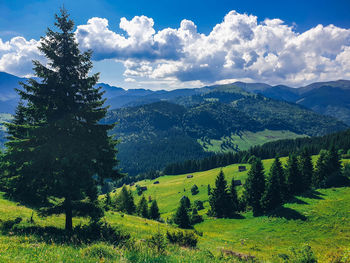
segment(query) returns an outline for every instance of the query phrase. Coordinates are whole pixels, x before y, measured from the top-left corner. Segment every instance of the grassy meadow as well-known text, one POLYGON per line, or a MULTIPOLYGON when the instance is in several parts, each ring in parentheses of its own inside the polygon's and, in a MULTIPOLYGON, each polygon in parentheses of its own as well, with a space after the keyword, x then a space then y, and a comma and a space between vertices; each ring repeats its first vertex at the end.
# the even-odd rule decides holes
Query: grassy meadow
MULTIPOLYGON (((272 217, 253 217, 251 212, 243 213, 241 218, 231 219, 220 219, 208 218, 205 214, 208 208, 207 184, 214 185, 215 179, 221 168, 216 168, 208 171, 193 173, 193 178, 187 178, 187 174, 174 176, 166 176, 152 180, 140 181, 138 185, 147 186, 148 190, 143 193, 147 196, 157 199, 162 219, 170 218, 175 211, 182 196, 186 195, 192 200, 203 200, 205 209, 198 212, 204 216, 205 221, 195 226, 195 230, 203 236, 199 236, 198 249, 190 249, 169 245, 164 255, 159 255, 143 244, 146 239, 158 232, 164 233, 168 230, 175 230, 174 226, 112 211, 106 212, 105 220, 114 226, 119 226, 129 232, 134 240, 136 249, 139 245, 143 250, 115 248, 105 244, 79 245, 71 245, 40 241, 37 237, 30 235, 18 235, 14 233, 0 234, 0 262, 236 262, 231 258, 227 258, 221 254, 222 249, 253 255, 261 262, 281 262, 282 255, 289 254, 292 247, 298 248, 305 244, 309 244, 320 262, 350 262, 348 261, 335 261, 335 259, 350 260, 350 187, 322 189, 297 197, 290 203, 286 204, 272 217), (199 194, 192 196, 190 190, 194 183, 199 187, 199 194), (99 256, 102 249, 103 257, 99 256), (152 183, 159 180, 159 184, 152 183)), ((18 217, 23 219, 20 225, 30 225, 29 220, 33 212, 30 208, 24 207, 3 198, 1 193, 0 200, 0 220, 4 221, 18 217)), ((53 226, 64 229, 64 216, 54 216, 42 218, 34 213, 34 224, 41 226, 53 226)), ((248 172, 238 172, 238 164, 222 167, 228 181, 233 178, 244 181, 248 172)), ((263 160, 265 170, 268 172, 273 160, 263 160)), ((87 219, 75 218, 74 225, 85 224, 87 219)), ((134 185, 132 189, 136 203, 140 198, 136 193, 136 189, 134 185)), ((282 158, 282 162, 286 162, 286 158, 282 158)), ((239 193, 243 190, 240 185, 239 193)), ((318 157, 314 156, 313 161, 318 157)))

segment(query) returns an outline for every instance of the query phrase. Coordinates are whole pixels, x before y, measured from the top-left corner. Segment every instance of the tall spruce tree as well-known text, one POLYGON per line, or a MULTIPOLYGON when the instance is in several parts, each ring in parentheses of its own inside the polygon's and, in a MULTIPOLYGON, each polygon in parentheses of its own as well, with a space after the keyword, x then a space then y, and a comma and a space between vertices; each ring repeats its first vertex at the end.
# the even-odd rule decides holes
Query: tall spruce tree
POLYGON ((154 220, 158 220, 160 218, 160 214, 159 209, 157 203, 157 201, 155 200, 153 200, 150 207, 149 212, 149 217, 154 220))
POLYGON ((250 170, 248 172, 248 176, 245 185, 245 198, 247 202, 248 205, 252 207, 254 217, 262 213, 263 211, 261 205, 261 200, 263 195, 265 191, 265 183, 264 168, 262 163, 260 159, 255 159, 252 163, 250 170))
POLYGON ((301 193, 303 190, 303 182, 299 168, 298 163, 297 156, 293 154, 289 156, 286 168, 285 167, 286 176, 286 180, 288 191, 288 193, 289 197, 293 196, 293 195, 301 193))
POLYGON ((182 228, 186 229, 191 228, 191 223, 188 209, 186 206, 185 202, 180 201, 180 205, 177 210, 174 216, 174 222, 181 228, 182 228))
POLYGON ((106 115, 107 109, 103 104, 101 89, 93 88, 98 80, 98 74, 89 76, 89 72, 92 67, 90 51, 81 53, 74 35, 74 22, 70 20, 66 10, 62 9, 60 15, 56 15, 56 22, 57 32, 48 29, 46 36, 41 38, 39 49, 45 56, 48 62, 47 67, 38 61, 33 61, 35 74, 40 80, 30 79, 26 84, 22 83, 23 90, 17 90, 21 98, 25 103, 19 106, 16 113, 14 122, 8 125, 9 139, 7 146, 5 160, 7 164, 4 173, 7 179, 7 186, 8 192, 11 197, 20 201, 35 204, 41 207, 40 212, 44 215, 59 214, 64 213, 66 217, 66 230, 72 230, 72 217, 76 215, 83 216, 89 216, 95 220, 103 215, 102 209, 98 206, 97 197, 97 182, 102 183, 104 178, 117 179, 120 175, 115 168, 117 164, 115 148, 117 141, 108 135, 108 131, 115 126, 100 124, 99 121, 106 115), (25 188, 25 195, 20 193, 25 188))
POLYGON ((118 211, 120 211, 124 212, 128 214, 132 214, 136 211, 136 207, 135 205, 133 196, 130 190, 129 191, 125 185, 124 185, 121 190, 121 191, 117 197, 116 200, 116 206, 118 211))
POLYGON ((328 177, 327 162, 327 151, 321 150, 323 151, 320 151, 319 157, 317 160, 315 168, 315 171, 312 178, 312 186, 316 188, 321 188, 325 187, 326 181, 328 177))
POLYGON ((139 202, 137 208, 137 214, 142 217, 144 218, 148 218, 149 217, 148 208, 148 204, 146 199, 143 195, 139 202))
POLYGON ((221 170, 215 181, 215 187, 212 191, 210 196, 209 197, 209 202, 211 207, 210 212, 211 215, 219 218, 226 217, 230 217, 233 211, 232 204, 230 196, 224 174, 222 170, 221 170))
POLYGON ((239 209, 239 201, 235 185, 234 180, 235 182, 234 178, 232 178, 230 188, 229 194, 230 196, 231 206, 233 210, 232 212, 235 213, 237 213, 239 209))
POLYGON ((275 160, 271 167, 268 178, 267 177, 266 188, 264 195, 262 197, 261 204, 264 211, 265 212, 269 212, 275 208, 281 205, 282 205, 284 195, 282 191, 285 190, 285 185, 283 171, 279 158, 275 158, 275 160))
POLYGON ((308 152, 306 149, 304 149, 299 157, 299 168, 303 184, 302 187, 303 189, 301 190, 305 191, 310 189, 311 187, 314 170, 310 154, 308 152))

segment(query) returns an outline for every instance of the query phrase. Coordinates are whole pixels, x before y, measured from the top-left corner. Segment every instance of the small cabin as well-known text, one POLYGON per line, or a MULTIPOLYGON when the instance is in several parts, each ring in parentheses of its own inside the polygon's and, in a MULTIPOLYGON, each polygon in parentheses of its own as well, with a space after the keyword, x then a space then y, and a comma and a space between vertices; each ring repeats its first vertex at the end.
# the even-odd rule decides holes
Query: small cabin
POLYGON ((142 186, 139 188, 143 191, 146 191, 147 189, 147 187, 146 186, 142 186))
POLYGON ((247 166, 239 166, 238 168, 239 172, 242 172, 247 170, 246 167, 247 166))
POLYGON ((187 178, 193 178, 193 175, 187 175, 187 178))
POLYGON ((159 184, 159 181, 156 181, 152 184, 159 184))
POLYGON ((242 185, 242 184, 241 180, 234 180, 234 186, 238 186, 242 185))

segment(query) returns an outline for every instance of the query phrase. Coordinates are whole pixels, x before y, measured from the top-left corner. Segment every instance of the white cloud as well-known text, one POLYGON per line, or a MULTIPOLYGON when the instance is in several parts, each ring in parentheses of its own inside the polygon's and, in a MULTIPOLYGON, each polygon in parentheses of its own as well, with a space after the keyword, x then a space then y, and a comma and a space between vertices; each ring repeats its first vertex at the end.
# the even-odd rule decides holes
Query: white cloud
POLYGON ((15 75, 22 76, 27 76, 32 75, 32 70, 33 66, 32 61, 34 59, 43 61, 44 59, 37 48, 39 42, 33 39, 28 41, 22 37, 14 37, 8 41, 4 42, 0 38, 0 71, 4 71, 15 75))
MULTIPOLYGON (((281 19, 267 19, 262 22, 258 22, 258 18, 253 15, 241 14, 231 10, 224 18, 222 22, 216 25, 208 35, 199 33, 195 24, 188 20, 183 20, 178 28, 166 28, 158 31, 154 29, 154 19, 144 16, 136 16, 130 20, 122 18, 118 26, 126 33, 122 34, 110 30, 108 19, 94 17, 88 20, 87 24, 77 26, 76 36, 81 48, 94 50, 94 60, 113 59, 124 64, 125 70, 123 75, 126 81, 131 81, 140 78, 145 82, 152 83, 159 82, 162 86, 167 82, 171 86, 189 86, 213 83, 225 83, 232 79, 248 81, 266 82, 270 84, 287 84, 295 86, 306 84, 315 81, 331 80, 342 78, 350 78, 350 29, 339 28, 333 25, 324 26, 318 25, 302 33, 296 32, 294 26, 286 25, 281 19)), ((23 66, 28 61, 30 56, 37 57, 38 53, 32 49, 38 44, 35 40, 27 41, 20 37, 21 44, 6 42, 0 42, 0 70, 11 69, 13 73, 26 71, 15 67, 24 61, 23 66)))

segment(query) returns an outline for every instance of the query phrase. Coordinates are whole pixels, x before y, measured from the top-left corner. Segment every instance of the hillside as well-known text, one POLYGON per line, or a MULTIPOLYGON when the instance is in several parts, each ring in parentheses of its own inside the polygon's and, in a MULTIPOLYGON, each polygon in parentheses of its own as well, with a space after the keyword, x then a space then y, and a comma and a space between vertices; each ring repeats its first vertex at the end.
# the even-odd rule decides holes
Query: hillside
POLYGON ((210 91, 203 94, 180 98, 176 100, 177 104, 164 101, 133 107, 111 110, 103 122, 110 123, 118 123, 112 132, 120 138, 119 155, 122 169, 132 175, 149 170, 163 169, 167 164, 186 160, 203 158, 214 152, 225 152, 247 150, 249 147, 281 139, 289 139, 308 136, 322 135, 341 130, 346 129, 345 124, 333 118, 320 115, 300 106, 290 103, 271 99, 258 95, 246 92, 241 89, 231 85, 212 86, 210 91))
MULTIPOLYGON (((244 213, 241 219, 217 219, 205 217, 205 221, 195 226, 196 230, 203 233, 203 237, 199 237, 198 250, 193 250, 169 246, 169 253, 160 256, 150 251, 139 252, 116 248, 107 245, 99 244, 113 256, 114 260, 123 260, 123 262, 185 262, 227 262, 234 259, 220 256, 220 251, 224 249, 255 256, 261 262, 281 262, 279 255, 289 255, 291 247, 299 248, 304 244, 309 244, 320 262, 330 262, 331 259, 349 256, 350 236, 350 223, 347 219, 350 215, 347 205, 350 201, 350 187, 318 190, 303 196, 299 196, 291 203, 287 204, 273 217, 253 217, 251 212, 244 213)), ((21 235, 14 233, 6 235, 0 233, 0 261, 9 262, 36 262, 40 261, 51 262, 96 262, 100 260, 99 254, 89 253, 95 245, 74 245, 55 243, 42 241, 34 235, 21 235)), ((158 185, 154 185, 152 181, 138 182, 142 185, 147 185, 148 189, 145 194, 157 199, 163 219, 169 217, 174 211, 182 195, 186 194, 192 200, 204 200, 205 209, 199 212, 204 215, 208 207, 206 189, 208 183, 212 184, 220 169, 214 169, 205 172, 195 173, 193 178, 187 180, 186 175, 160 177, 158 185), (194 197, 189 193, 190 186, 195 183, 201 188, 199 194, 194 197)), ((136 244, 140 244, 140 239, 146 239, 158 232, 164 233, 168 230, 173 230, 172 226, 166 224, 116 212, 107 212, 105 217, 107 222, 126 230, 136 239, 136 244)), ((32 210, 6 200, 0 195, 0 221, 21 217, 23 221, 19 226, 32 226, 29 220, 32 215, 32 210)), ((64 216, 54 216, 47 218, 41 218, 34 214, 34 226, 54 226, 61 229, 64 225, 64 216)), ((222 167, 228 180, 234 173, 235 178, 244 181, 247 172, 237 173, 237 165, 222 167)), ((265 171, 269 169, 273 160, 264 160, 265 171)), ((86 223, 86 219, 76 218, 74 224, 86 223)), ((132 187, 136 200, 140 197, 136 196, 135 187, 132 187)), ((113 261, 112 258, 104 258, 105 262, 113 261)))

